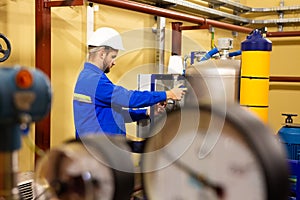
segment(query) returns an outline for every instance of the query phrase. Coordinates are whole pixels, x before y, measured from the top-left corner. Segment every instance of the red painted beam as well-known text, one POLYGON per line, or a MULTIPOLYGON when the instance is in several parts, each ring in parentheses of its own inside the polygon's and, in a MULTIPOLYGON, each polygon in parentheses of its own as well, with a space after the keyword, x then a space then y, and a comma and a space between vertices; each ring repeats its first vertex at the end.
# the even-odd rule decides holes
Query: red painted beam
MULTIPOLYGON (((35 5, 35 36, 36 40, 35 43, 36 47, 35 51, 35 64, 36 68, 42 70, 51 80, 51 12, 50 8, 44 6, 44 0, 35 0, 36 4, 35 5)), ((38 147, 43 150, 46 150, 50 148, 50 112, 44 119, 40 121, 35 123, 35 142, 38 147)), ((36 161, 37 161, 39 155, 35 155, 36 161)))
POLYGON ((47 8, 54 7, 69 6, 80 6, 84 5, 84 0, 64 0, 60 1, 45 1, 44 7, 45 6, 47 8))

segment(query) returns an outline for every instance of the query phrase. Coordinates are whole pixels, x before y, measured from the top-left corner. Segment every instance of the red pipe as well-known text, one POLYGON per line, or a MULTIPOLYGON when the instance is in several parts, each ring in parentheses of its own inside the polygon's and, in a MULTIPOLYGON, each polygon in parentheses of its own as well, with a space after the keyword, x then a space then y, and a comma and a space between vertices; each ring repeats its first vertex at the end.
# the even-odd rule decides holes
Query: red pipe
POLYGON ((182 33, 181 28, 182 22, 172 22, 172 50, 171 55, 181 55, 181 49, 182 33))
POLYGON ((183 30, 194 30, 205 29, 209 29, 210 26, 208 25, 203 26, 205 25, 197 25, 195 26, 181 26, 180 28, 181 32, 183 30))
POLYGON ((279 76, 270 76, 270 81, 273 82, 300 82, 300 77, 295 77, 279 76))
POLYGON ((178 20, 204 25, 211 25, 214 27, 230 30, 245 33, 249 33, 253 30, 248 28, 240 26, 217 21, 203 18, 196 16, 191 15, 170 10, 140 3, 135 2, 126 0, 90 0, 90 2, 116 7, 131 10, 148 14, 155 15, 172 19, 178 20))
POLYGON ((300 36, 300 31, 287 31, 283 32, 267 32, 267 37, 291 37, 300 36))
POLYGON ((80 6, 84 5, 84 1, 82 0, 71 0, 71 1, 69 0, 65 1, 67 0, 58 0, 54 1, 45 1, 45 6, 46 8, 51 7, 55 7, 70 6, 80 6))

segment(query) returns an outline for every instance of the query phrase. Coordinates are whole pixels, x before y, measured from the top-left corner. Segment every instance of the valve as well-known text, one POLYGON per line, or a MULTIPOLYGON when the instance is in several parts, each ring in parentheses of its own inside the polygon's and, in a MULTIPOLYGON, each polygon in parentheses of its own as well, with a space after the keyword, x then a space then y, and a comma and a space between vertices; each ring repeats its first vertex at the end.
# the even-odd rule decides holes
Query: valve
POLYGON ((5 62, 3 61, 7 60, 10 55, 11 51, 11 45, 8 39, 7 38, 7 37, 0 33, 0 38, 5 42, 7 49, 3 49, 2 45, 0 43, 0 62, 5 62))
POLYGON ((282 116, 287 116, 285 120, 285 123, 289 123, 289 124, 293 123, 293 121, 292 117, 295 117, 299 115, 295 114, 290 114, 282 113, 282 116))

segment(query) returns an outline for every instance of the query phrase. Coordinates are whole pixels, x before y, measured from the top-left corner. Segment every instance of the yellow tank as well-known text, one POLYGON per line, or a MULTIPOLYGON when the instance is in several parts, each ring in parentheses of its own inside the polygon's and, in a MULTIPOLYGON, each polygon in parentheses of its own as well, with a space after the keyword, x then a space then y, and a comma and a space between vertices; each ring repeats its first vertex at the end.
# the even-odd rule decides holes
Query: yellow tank
POLYGON ((248 35, 246 40, 242 42, 241 46, 242 54, 241 70, 240 101, 240 105, 251 111, 257 115, 263 121, 267 123, 268 121, 268 107, 269 85, 270 63, 270 53, 272 49, 272 44, 270 41, 263 37, 260 31, 256 29, 249 35, 248 35))

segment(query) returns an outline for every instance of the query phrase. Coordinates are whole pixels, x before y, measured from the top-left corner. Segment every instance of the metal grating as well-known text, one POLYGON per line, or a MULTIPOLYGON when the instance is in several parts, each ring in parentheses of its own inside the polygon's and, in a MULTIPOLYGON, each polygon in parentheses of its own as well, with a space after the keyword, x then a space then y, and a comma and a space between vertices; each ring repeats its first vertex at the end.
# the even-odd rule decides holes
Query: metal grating
POLYGON ((21 200, 32 200, 33 198, 33 193, 32 182, 34 181, 27 181, 29 182, 25 182, 18 185, 19 195, 21 200))

